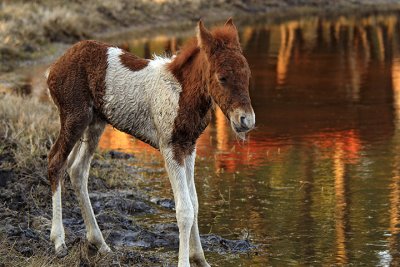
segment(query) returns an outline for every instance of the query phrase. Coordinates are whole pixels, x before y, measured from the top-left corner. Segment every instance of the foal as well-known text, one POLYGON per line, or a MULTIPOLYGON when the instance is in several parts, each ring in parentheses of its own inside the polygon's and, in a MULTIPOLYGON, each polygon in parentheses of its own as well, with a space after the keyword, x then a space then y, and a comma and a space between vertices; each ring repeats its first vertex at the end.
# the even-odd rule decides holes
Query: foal
POLYGON ((48 175, 51 183, 53 210, 53 218, 50 238, 55 244, 55 251, 60 257, 67 253, 62 217, 60 180, 67 169, 79 201, 87 231, 87 239, 102 252, 110 251, 97 224, 88 194, 87 185, 91 160, 100 137, 107 123, 149 144, 160 151, 165 161, 165 165, 173 190, 176 207, 176 214, 179 231, 179 266, 189 266, 189 260, 200 266, 209 266, 205 259, 200 240, 197 221, 198 211, 198 203, 194 180, 195 148, 196 140, 209 123, 213 104, 217 104, 228 118, 234 131, 242 135, 254 127, 255 117, 248 93, 250 70, 241 50, 237 30, 231 18, 224 25, 210 32, 199 21, 197 38, 188 43, 177 56, 170 58, 143 59, 112 46, 94 41, 83 41, 76 44, 50 67, 47 81, 51 96, 59 111, 61 126, 60 133, 49 154, 48 175))

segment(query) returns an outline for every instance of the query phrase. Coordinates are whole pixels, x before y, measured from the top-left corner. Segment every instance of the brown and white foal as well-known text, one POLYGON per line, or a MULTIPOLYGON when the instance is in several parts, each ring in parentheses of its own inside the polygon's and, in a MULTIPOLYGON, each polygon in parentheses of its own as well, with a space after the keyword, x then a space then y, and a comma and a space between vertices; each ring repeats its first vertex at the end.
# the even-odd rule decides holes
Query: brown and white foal
POLYGON ((163 157, 172 187, 176 205, 176 214, 179 231, 179 266, 189 266, 189 259, 199 266, 209 266, 205 259, 200 240, 197 221, 198 211, 198 203, 194 180, 195 149, 196 141, 210 121, 212 106, 216 103, 230 120, 233 130, 240 135, 252 129, 255 123, 255 117, 248 92, 250 73, 249 67, 240 47, 237 29, 230 18, 225 25, 210 32, 200 20, 198 24, 198 36, 187 44, 178 55, 171 58, 142 59, 113 46, 94 41, 82 41, 73 46, 57 61, 50 67, 47 81, 51 96, 59 110, 61 126, 60 133, 49 154, 48 175, 51 182, 53 209, 51 239, 55 244, 56 253, 61 257, 67 253, 62 217, 60 180, 67 169, 79 201, 87 231, 87 240, 99 248, 100 253, 110 251, 97 224, 91 205, 87 188, 88 177, 91 159, 106 124, 110 124, 121 131, 126 132, 160 150, 163 157))

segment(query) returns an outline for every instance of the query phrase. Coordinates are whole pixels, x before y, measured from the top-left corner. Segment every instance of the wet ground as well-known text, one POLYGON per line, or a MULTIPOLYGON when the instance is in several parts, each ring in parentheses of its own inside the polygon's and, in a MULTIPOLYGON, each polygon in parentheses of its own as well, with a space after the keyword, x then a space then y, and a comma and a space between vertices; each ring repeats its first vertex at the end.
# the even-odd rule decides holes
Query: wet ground
MULTIPOLYGON (((200 202, 200 232, 213 234, 203 236, 207 259, 216 266, 349 265, 397 265, 400 261, 400 177, 399 173, 400 63, 400 17, 398 13, 385 13, 365 16, 307 17, 290 20, 262 22, 240 27, 243 49, 252 70, 251 94, 256 115, 258 127, 244 144, 236 140, 221 112, 216 110, 212 123, 199 140, 196 173, 196 180, 200 202), (237 247, 245 253, 235 253, 237 247), (248 250, 252 243, 257 248, 248 250), (219 236, 237 241, 227 241, 219 236)), ((111 244, 116 247, 127 245, 126 250, 137 256, 137 248, 164 253, 157 249, 176 250, 177 241, 171 189, 158 152, 122 133, 108 127, 99 145, 102 151, 114 150, 133 154, 134 158, 113 152, 114 161, 123 161, 126 177, 107 179, 107 174, 97 175, 101 171, 116 167, 105 161, 97 159, 93 165, 91 194, 101 227, 105 229, 111 244)), ((150 57, 152 53, 175 52, 186 39, 184 34, 130 40, 128 34, 125 39, 116 41, 124 48, 144 57, 150 57)), ((7 179, 14 180, 1 195, 19 209, 32 209, 33 204, 19 195, 9 195, 13 192, 42 192, 46 183, 44 179, 21 188, 12 173, 1 173, 0 185, 7 179), (42 190, 30 190, 42 186, 42 190)), ((72 201, 69 205, 70 218, 65 217, 69 229, 76 227, 77 236, 83 236, 81 219, 72 201)), ((37 246, 47 246, 48 227, 39 234, 40 242, 32 241, 37 246)), ((17 227, 18 236, 31 236, 30 227, 17 227)), ((36 215, 49 219, 49 204, 40 204, 44 211, 36 215)), ((31 89, 32 95, 45 98, 39 85, 31 89)), ((159 256, 142 259, 156 262, 161 260, 159 256)), ((76 239, 73 234, 67 242, 73 245, 76 239)), ((19 217, 15 216, 9 219, 14 226, 19 217)), ((35 75, 30 78, 34 84, 40 84, 35 75)), ((69 188, 67 194, 69 199, 75 199, 69 188)), ((23 222, 29 221, 25 212, 23 222)))

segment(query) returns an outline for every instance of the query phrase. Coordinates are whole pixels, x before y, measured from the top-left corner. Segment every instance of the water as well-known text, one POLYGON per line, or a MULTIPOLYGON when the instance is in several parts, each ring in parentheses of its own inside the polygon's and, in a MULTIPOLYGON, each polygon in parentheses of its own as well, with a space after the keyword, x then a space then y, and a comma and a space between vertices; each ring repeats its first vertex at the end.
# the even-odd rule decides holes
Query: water
MULTIPOLYGON (((248 238, 258 245, 257 253, 227 257, 205 253, 215 266, 316 265, 352 264, 357 265, 395 265, 400 263, 400 124, 400 17, 396 14, 328 18, 310 17, 278 22, 269 22, 240 27, 240 36, 245 55, 252 69, 251 96, 256 115, 257 129, 251 133, 247 143, 237 141, 222 113, 217 109, 211 124, 199 140, 196 170, 196 181, 200 204, 200 229, 202 233, 215 233, 228 238, 248 238)), ((100 145, 100 149, 118 149, 134 153, 145 165, 162 167, 162 159, 154 149, 110 127, 103 136, 100 145)), ((188 38, 184 36, 161 36, 153 39, 129 40, 129 36, 120 45, 140 56, 150 57, 153 52, 174 51, 188 38)), ((145 175, 144 186, 153 186, 161 196, 170 198, 172 194, 165 172, 145 175)), ((173 221, 173 216, 166 219, 173 221)))

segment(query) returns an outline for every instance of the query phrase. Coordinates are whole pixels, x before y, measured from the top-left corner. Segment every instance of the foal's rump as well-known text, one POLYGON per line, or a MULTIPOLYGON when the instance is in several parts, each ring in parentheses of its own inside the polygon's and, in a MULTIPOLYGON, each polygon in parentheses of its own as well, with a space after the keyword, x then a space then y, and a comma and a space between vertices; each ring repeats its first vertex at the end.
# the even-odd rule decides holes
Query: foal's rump
POLYGON ((47 82, 51 97, 60 110, 60 112, 64 109, 79 109, 93 107, 93 104, 96 109, 100 108, 105 89, 105 84, 104 79, 107 66, 106 58, 108 45, 98 42, 97 41, 82 41, 74 45, 49 68, 47 82))

